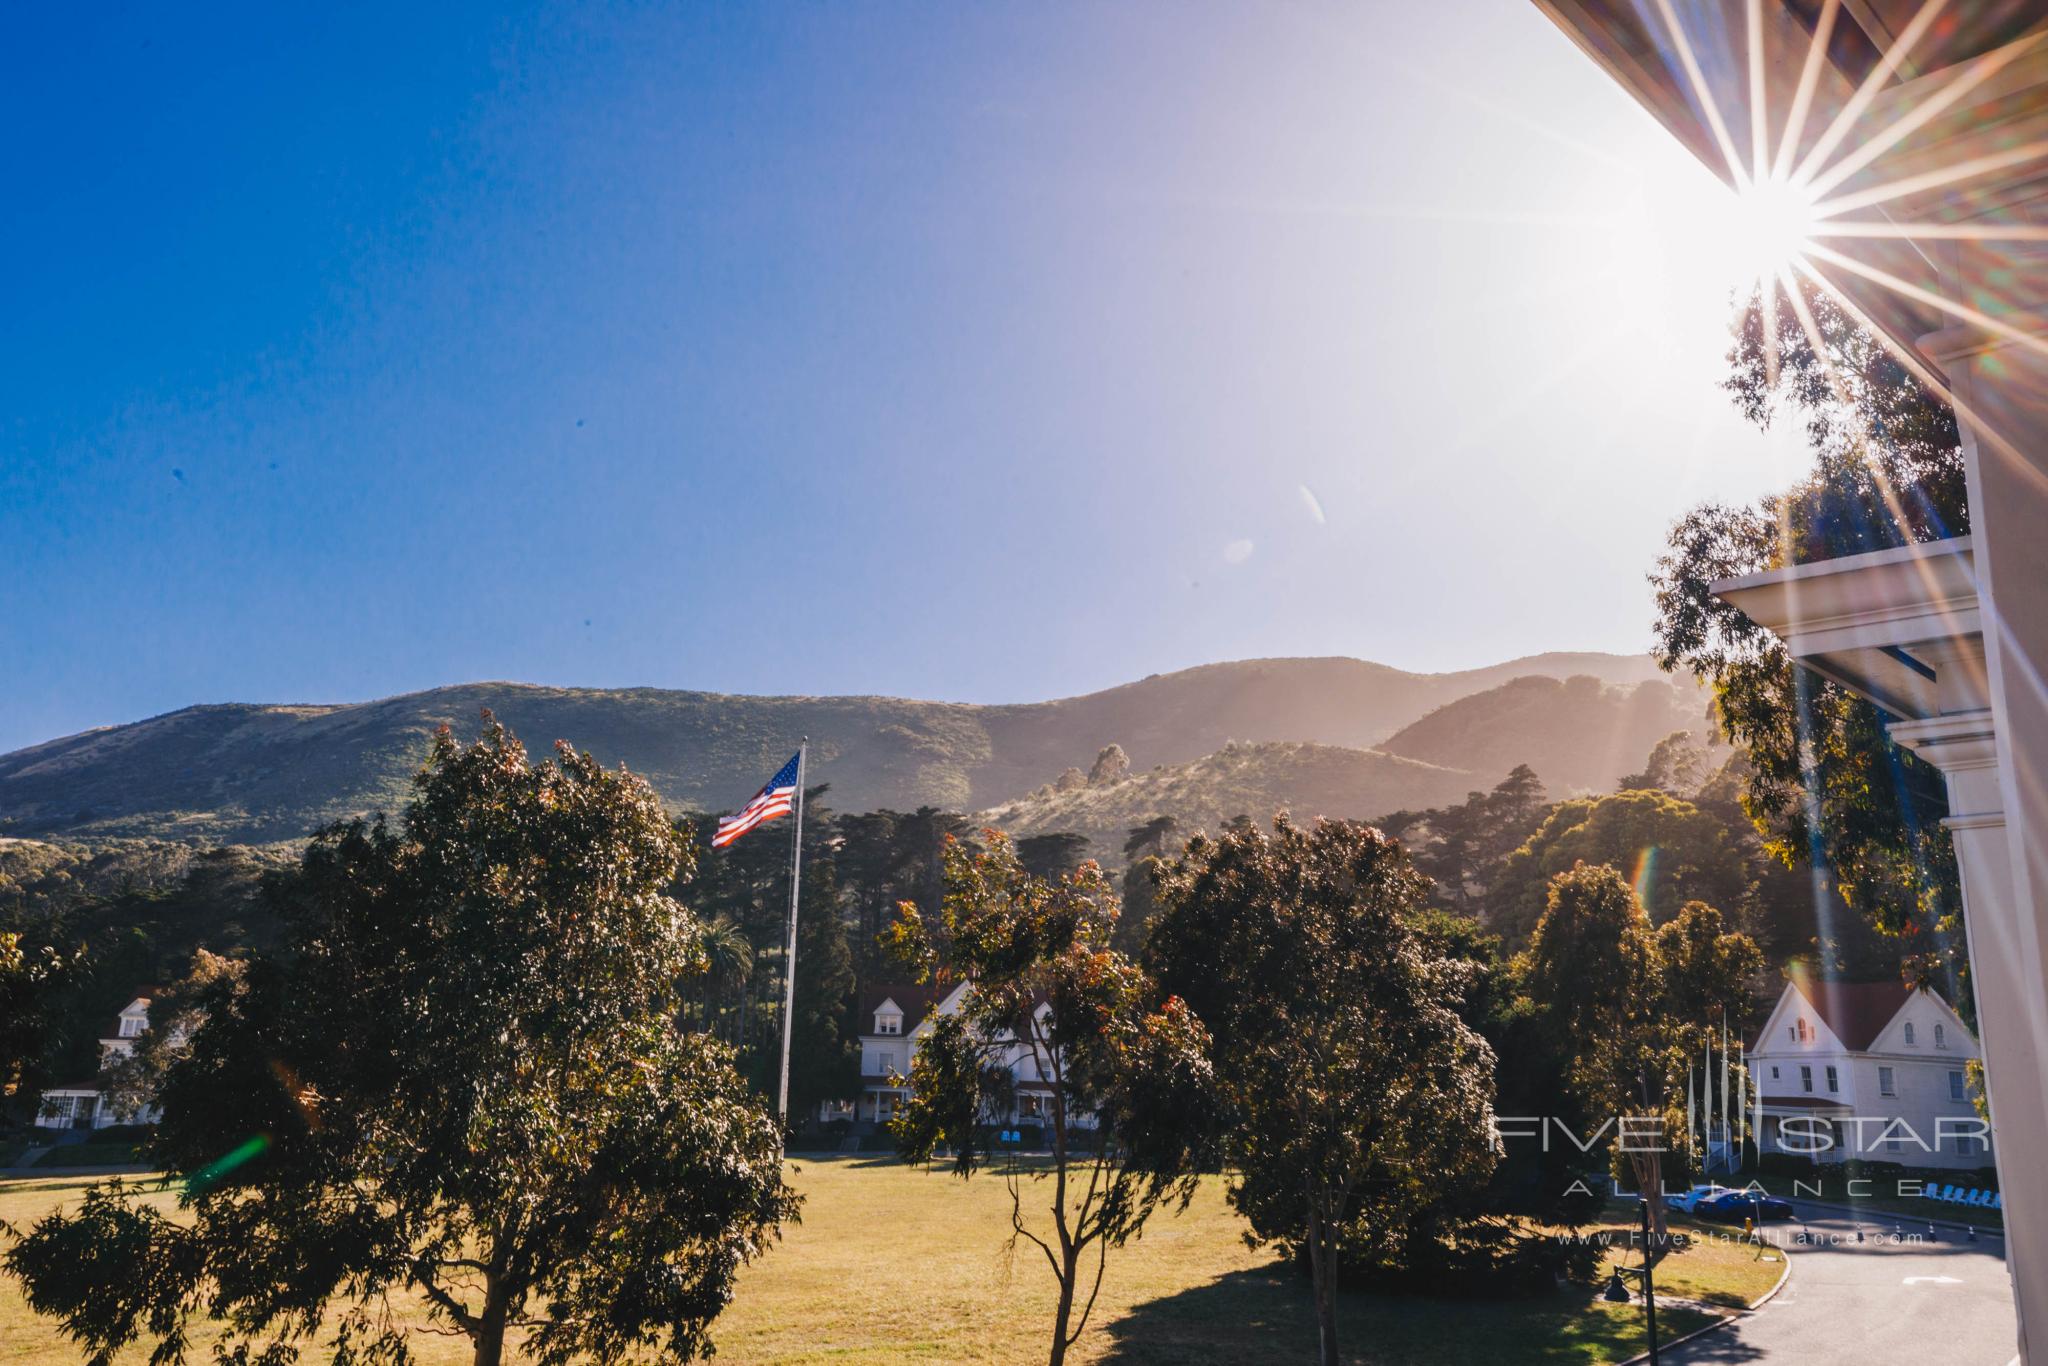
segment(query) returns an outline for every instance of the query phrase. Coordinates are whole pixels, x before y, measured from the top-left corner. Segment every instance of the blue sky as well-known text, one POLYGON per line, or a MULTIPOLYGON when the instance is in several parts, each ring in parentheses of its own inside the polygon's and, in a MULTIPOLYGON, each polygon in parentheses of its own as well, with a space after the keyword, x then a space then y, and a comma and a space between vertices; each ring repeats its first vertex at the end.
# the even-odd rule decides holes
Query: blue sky
POLYGON ((0 750, 203 701, 343 701, 474 679, 1017 700, 1068 694, 1210 659, 1348 653, 1421 670, 1463 667, 1548 648, 1641 649, 1648 639, 1647 569, 1670 519, 1700 497, 1750 497, 1791 477, 1797 441, 1744 428, 1717 392, 1730 274, 1716 258, 1727 195, 1524 0, 1461 0, 1436 6, 1123 4, 543 7, 38 7, 0 19, 0 246, 8 280, 0 354, 0 750))

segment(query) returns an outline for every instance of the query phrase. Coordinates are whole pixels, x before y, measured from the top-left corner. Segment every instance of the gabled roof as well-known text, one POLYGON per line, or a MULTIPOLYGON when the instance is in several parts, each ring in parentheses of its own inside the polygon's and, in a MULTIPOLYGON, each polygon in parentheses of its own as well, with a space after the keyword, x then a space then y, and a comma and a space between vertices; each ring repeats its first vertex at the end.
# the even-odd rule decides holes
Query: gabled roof
MULTIPOLYGON (((1915 988, 1898 981, 1870 983, 1816 982, 1796 978, 1787 986, 1801 995, 1846 1049, 1855 1052, 1866 1051, 1886 1026, 1915 995, 1915 988)), ((1750 1050, 1761 1050, 1770 1040, 1760 1035, 1750 1050)), ((1765 1026, 1767 1031, 1777 1018, 1776 1010, 1765 1026)))
POLYGON ((863 1035, 873 1035, 875 1013, 886 1002, 893 1001, 903 1014, 903 1034, 908 1035, 931 1014, 957 984, 953 983, 886 983, 873 985, 861 993, 859 1013, 856 1020, 856 1033, 863 1035))
POLYGON ((100 1038, 110 1040, 120 1038, 119 1026, 122 1019, 139 1006, 139 1012, 146 1020, 154 999, 166 994, 162 988, 146 986, 141 988, 119 1008, 110 1025, 103 1028, 100 1038))

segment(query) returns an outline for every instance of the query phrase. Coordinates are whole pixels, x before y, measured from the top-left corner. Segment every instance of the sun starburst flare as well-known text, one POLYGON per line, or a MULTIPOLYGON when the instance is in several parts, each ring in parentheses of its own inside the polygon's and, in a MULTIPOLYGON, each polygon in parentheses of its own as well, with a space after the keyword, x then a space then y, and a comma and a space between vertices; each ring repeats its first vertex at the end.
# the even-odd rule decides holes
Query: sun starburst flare
MULTIPOLYGON (((1918 221, 1893 217, 1904 201, 1931 193, 1966 194, 1981 178, 2048 161, 2048 139, 2016 140, 1881 179, 1881 158, 2020 59, 2048 45, 2048 26, 1960 64, 1943 82, 1917 77, 1928 88, 1859 142, 1851 138, 1926 35, 1939 32, 1950 0, 1925 0, 1810 145, 1806 139, 1821 75, 1842 9, 1842 0, 1823 0, 1814 15, 1797 85, 1775 140, 1769 103, 1761 0, 1745 5, 1750 147, 1743 158, 1690 36, 1670 0, 1655 0, 1669 44, 1668 65, 1682 78, 1723 161, 1724 178, 1734 189, 1726 231, 1738 289, 1771 319, 1785 296, 1815 349, 1825 355, 1818 332, 1798 292, 1802 281, 1826 291, 1921 383, 1968 423, 1992 458, 2027 466, 2015 448, 1916 354, 1900 344, 1845 295, 1839 280, 1853 277, 2008 342, 2048 355, 2048 340, 1996 317, 1997 299, 1974 295, 1975 305, 1962 303, 1828 243, 1899 241, 1927 252, 1936 242, 1975 246, 2048 241, 2048 227, 2037 223, 1918 221)), ((1778 346, 1775 325, 1766 322, 1764 340, 1766 369, 1775 384, 1778 346)))
MULTIPOLYGON (((1824 0, 1817 10, 1796 89, 1775 140, 1767 93, 1761 0, 1746 5, 1750 149, 1743 157, 1693 41, 1670 0, 1657 0, 1655 7, 1669 41, 1673 73, 1683 77, 1723 162, 1724 177, 1735 189, 1728 228, 1744 285, 1769 292, 1788 269, 1805 268, 1828 238, 1990 242, 2048 241, 2048 228, 2037 224, 1898 222, 1887 216, 1886 206, 1934 190, 1966 188, 1972 180, 2048 159, 2048 139, 2021 142, 1872 184, 1848 184, 1892 149, 2023 57, 2048 44, 2048 28, 1962 63, 1946 81, 1914 101, 1861 141, 1850 144, 1851 136, 1924 37, 1937 28, 1949 0, 1925 0, 1810 146, 1806 138, 1820 76, 1841 10, 1841 0, 1824 0)), ((1895 276, 1878 282, 1897 288, 1895 276)))

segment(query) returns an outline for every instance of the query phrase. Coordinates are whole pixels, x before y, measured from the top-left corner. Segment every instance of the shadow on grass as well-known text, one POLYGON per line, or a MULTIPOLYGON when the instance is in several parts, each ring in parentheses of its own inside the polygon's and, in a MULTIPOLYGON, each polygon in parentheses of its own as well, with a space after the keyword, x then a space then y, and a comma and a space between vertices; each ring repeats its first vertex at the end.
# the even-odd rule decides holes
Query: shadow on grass
MULTIPOLYGON (((1338 1334, 1346 1363, 1432 1362, 1468 1366, 1510 1366, 1514 1363, 1593 1363, 1621 1361, 1645 1349, 1645 1329, 1639 1307, 1606 1305, 1579 1288, 1532 1299, 1485 1301, 1362 1294, 1340 1296, 1338 1334)), ((1138 1305, 1100 1330, 1109 1343, 1100 1360, 1120 1366, 1235 1366, 1314 1359, 1317 1331, 1307 1284, 1281 1271, 1260 1269, 1231 1273, 1209 1283, 1138 1305)), ((1675 1308, 1659 1313, 1660 1339, 1666 1341, 1706 1324, 1710 1315, 1675 1308)))

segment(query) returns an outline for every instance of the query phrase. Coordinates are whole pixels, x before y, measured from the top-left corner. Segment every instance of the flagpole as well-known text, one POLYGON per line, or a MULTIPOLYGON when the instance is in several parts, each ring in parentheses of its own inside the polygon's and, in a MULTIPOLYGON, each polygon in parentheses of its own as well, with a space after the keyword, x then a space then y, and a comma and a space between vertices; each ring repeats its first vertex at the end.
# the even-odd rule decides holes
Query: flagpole
POLYGON ((794 975, 796 962, 805 766, 808 739, 805 735, 798 750, 794 817, 795 816, 789 910, 786 935, 785 982, 778 1105, 778 1117, 787 1125, 791 1044, 794 1003, 794 975))

